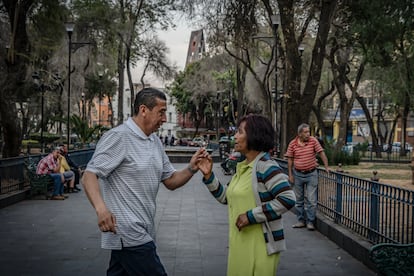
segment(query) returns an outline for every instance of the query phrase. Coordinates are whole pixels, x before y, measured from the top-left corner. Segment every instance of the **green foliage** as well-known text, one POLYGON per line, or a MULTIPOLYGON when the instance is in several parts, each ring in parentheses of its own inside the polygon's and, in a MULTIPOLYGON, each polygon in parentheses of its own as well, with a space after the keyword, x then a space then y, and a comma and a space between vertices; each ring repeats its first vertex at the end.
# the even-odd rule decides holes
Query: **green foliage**
POLYGON ((86 97, 86 101, 91 101, 94 97, 98 97, 99 96, 103 97, 107 96, 110 97, 114 96, 114 95, 116 91, 116 82, 107 74, 105 74, 101 77, 95 74, 88 74, 85 79, 86 97))
POLYGON ((38 140, 34 140, 30 139, 28 140, 22 140, 22 145, 23 147, 27 147, 29 145, 38 145, 39 143, 39 141, 38 140))
MULTIPOLYGON (((60 139, 61 138, 59 135, 47 133, 48 132, 44 132, 43 135, 43 140, 45 144, 50 144, 60 139)), ((40 142, 40 133, 31 133, 30 136, 30 140, 35 140, 40 142)))
POLYGON ((360 152, 363 155, 361 156, 365 156, 367 151, 368 151, 369 145, 368 141, 364 141, 363 143, 358 143, 358 144, 354 146, 354 151, 360 152))
POLYGON ((368 0, 361 0, 359 1, 353 1, 350 6, 352 10, 352 30, 362 45, 364 45, 365 53, 372 65, 386 67, 395 62, 395 55, 401 55, 401 51, 395 49, 400 47, 402 41, 411 41, 413 34, 412 30, 414 6, 412 5, 412 1, 402 0, 389 1, 385 0, 372 1, 368 0))
POLYGON ((102 126, 89 127, 87 121, 82 119, 78 116, 76 115, 71 116, 72 131, 74 134, 75 132, 82 144, 85 144, 89 142, 93 139, 94 135, 98 132, 101 127, 102 126))
POLYGON ((184 71, 179 73, 170 87, 169 86, 170 95, 176 99, 176 110, 184 114, 189 113, 196 126, 205 118, 208 128, 216 128, 217 120, 217 111, 222 107, 222 116, 220 125, 226 128, 233 120, 233 116, 229 116, 234 112, 230 104, 230 91, 234 86, 235 73, 233 69, 234 64, 228 55, 223 54, 210 57, 206 57, 199 61, 189 64, 184 71))
MULTIPOLYGON (((351 151, 353 152, 338 151, 336 150, 334 145, 332 141, 330 141, 325 143, 325 153, 328 159, 329 165, 334 166, 338 165, 340 163, 343 165, 358 165, 361 159, 358 151, 356 150, 351 151)), ((323 164, 319 157, 318 156, 318 160, 319 164, 323 164)))
POLYGON ((62 26, 62 18, 65 18, 67 13, 67 9, 61 1, 48 0, 36 1, 31 8, 31 13, 28 14, 32 24, 28 24, 28 31, 31 37, 32 57, 37 68, 47 69, 47 61, 55 51, 57 51, 61 45, 62 40, 66 35, 62 26))
POLYGON ((189 112, 193 109, 192 107, 193 105, 191 101, 191 93, 183 87, 185 76, 185 72, 179 72, 171 86, 167 88, 170 90, 170 95, 176 99, 176 104, 175 104, 177 111, 181 112, 181 113, 185 114, 189 112))

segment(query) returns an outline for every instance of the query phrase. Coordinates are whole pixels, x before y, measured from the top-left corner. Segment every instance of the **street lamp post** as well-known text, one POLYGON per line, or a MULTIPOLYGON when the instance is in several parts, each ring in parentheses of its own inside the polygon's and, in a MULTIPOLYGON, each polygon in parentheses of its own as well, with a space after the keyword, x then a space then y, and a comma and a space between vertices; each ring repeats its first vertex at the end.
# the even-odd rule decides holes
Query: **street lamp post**
POLYGON ((104 72, 100 71, 98 73, 100 81, 99 91, 98 106, 98 125, 102 124, 101 123, 101 105, 102 89, 103 83, 102 78, 103 80, 103 73, 104 72))
POLYGON ((65 26, 68 36, 68 76, 67 97, 67 144, 68 150, 70 147, 70 103, 71 83, 71 62, 72 42, 72 35, 74 28, 74 22, 67 22, 66 21, 65 26))
POLYGON ((81 95, 82 103, 82 119, 85 120, 86 120, 86 113, 85 98, 85 94, 83 91, 81 95))
POLYGON ((68 35, 68 77, 67 98, 67 146, 69 150, 70 144, 70 106, 71 84, 71 58, 72 50, 76 51, 76 49, 85 45, 89 45, 92 43, 88 42, 72 42, 72 36, 74 29, 75 23, 73 22, 65 22, 65 28, 68 35), (74 46, 78 46, 75 49, 74 46))
POLYGON ((273 14, 275 15, 271 15, 271 22, 273 27, 275 43, 274 48, 274 55, 275 59, 274 63, 275 81, 274 91, 275 93, 274 103, 275 119, 276 142, 277 154, 279 157, 280 149, 279 151, 280 145, 280 131, 277 125, 278 110, 277 106, 278 102, 278 74, 277 70, 278 56, 278 27, 280 23, 280 15, 278 14, 273 14))

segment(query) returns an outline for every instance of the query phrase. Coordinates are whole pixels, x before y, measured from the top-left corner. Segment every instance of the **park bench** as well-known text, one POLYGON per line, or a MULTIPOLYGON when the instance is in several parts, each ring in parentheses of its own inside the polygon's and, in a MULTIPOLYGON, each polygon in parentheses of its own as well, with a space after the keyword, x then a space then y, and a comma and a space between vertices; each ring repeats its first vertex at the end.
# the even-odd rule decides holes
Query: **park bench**
POLYGON ((29 180, 30 184, 30 197, 33 197, 35 195, 40 194, 44 195, 47 200, 49 197, 49 192, 53 187, 53 178, 49 175, 38 175, 36 172, 37 164, 30 160, 26 161, 25 162, 25 166, 29 180))
POLYGON ((379 275, 383 275, 387 276, 392 275, 403 275, 405 276, 414 275, 414 243, 408 244, 400 244, 383 243, 372 246, 370 250, 369 255, 370 259, 373 263, 377 270, 379 275))

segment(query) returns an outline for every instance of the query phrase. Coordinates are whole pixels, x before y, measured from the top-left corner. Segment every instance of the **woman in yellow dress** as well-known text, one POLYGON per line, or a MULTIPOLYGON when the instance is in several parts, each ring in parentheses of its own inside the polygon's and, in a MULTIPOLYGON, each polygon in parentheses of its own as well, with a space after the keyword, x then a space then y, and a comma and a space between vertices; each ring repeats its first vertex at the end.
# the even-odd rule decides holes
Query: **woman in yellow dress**
POLYGON ((236 172, 228 186, 220 183, 212 171, 213 164, 211 156, 200 161, 199 168, 204 175, 203 182, 212 194, 220 203, 228 204, 229 224, 229 249, 227 275, 232 276, 256 275, 257 276, 276 275, 279 258, 279 252, 286 249, 283 231, 282 214, 287 211, 295 205, 295 195, 288 182, 288 176, 284 174, 277 162, 271 159, 269 152, 274 148, 275 132, 269 120, 261 115, 250 114, 242 118, 238 124, 238 129, 235 135, 235 150, 245 156, 245 160, 237 164, 236 172))

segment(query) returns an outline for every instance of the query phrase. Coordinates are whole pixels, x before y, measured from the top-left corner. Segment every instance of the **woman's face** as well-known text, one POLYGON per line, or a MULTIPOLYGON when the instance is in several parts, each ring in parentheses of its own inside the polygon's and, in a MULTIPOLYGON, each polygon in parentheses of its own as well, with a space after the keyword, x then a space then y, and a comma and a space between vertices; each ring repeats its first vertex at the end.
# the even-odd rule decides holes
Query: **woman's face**
POLYGON ((235 151, 237 151, 243 154, 244 154, 248 151, 247 134, 245 130, 245 122, 242 122, 239 127, 234 137, 235 137, 235 151))

